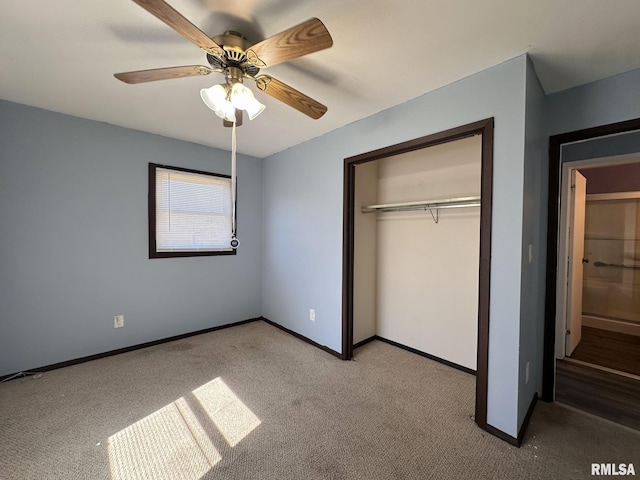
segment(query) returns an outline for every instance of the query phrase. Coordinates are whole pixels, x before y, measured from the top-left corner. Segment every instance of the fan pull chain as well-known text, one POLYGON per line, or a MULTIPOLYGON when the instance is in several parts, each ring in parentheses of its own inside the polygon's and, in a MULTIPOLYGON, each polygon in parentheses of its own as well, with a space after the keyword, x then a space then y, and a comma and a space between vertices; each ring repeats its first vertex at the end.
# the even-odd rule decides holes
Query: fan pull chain
POLYGON ((238 247, 239 243, 236 236, 236 162, 236 122, 234 119, 232 127, 232 138, 231 161, 231 185, 232 207, 232 232, 230 245, 234 250, 238 247))

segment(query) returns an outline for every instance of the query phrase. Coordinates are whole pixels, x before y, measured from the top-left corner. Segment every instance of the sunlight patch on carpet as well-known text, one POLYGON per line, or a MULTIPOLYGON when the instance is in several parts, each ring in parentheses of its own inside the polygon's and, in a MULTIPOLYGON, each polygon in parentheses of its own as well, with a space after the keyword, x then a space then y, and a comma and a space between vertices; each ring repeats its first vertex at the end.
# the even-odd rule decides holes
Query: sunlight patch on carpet
MULTIPOLYGON (((199 480, 223 458, 186 400, 182 397, 109 437, 108 446, 108 454, 112 480, 167 480, 171 479, 192 480, 199 480)), ((231 447, 235 446, 262 422, 238 398, 219 377, 191 392, 198 401, 209 418, 231 447)))
POLYGON ((193 393, 218 429, 230 446, 235 446, 261 423, 260 421, 253 413, 229 388, 220 377, 194 390, 193 393))

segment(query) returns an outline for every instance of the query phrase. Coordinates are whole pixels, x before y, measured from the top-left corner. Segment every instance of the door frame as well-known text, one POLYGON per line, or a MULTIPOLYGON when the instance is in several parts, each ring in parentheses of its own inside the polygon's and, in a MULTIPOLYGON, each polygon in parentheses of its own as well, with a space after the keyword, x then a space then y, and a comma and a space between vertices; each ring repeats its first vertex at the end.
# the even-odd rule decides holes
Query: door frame
POLYGON ((640 130, 640 118, 549 136, 548 204, 547 223, 547 247, 544 334, 543 357, 543 373, 541 399, 550 403, 554 400, 555 378, 556 325, 557 293, 558 249, 560 239, 559 219, 560 215, 561 151, 563 145, 573 143, 640 130))
POLYGON ((349 360, 353 358, 353 311, 354 259, 355 177, 356 165, 478 135, 482 136, 481 169, 480 243, 478 314, 478 329, 476 383, 475 422, 486 431, 490 428, 487 422, 487 407, 489 316, 490 285, 492 186, 494 136, 494 118, 489 118, 472 123, 344 159, 343 254, 342 343, 342 359, 349 360))

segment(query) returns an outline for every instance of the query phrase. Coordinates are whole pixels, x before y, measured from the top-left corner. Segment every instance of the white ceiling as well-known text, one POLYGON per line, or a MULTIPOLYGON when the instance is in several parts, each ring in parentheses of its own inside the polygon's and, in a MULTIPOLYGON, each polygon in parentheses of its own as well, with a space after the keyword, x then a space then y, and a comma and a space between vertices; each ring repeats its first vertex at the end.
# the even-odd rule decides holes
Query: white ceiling
MULTIPOLYGON (((329 112, 316 121, 252 88, 267 108, 255 121, 246 120, 238 132, 238 151, 263 158, 527 52, 531 55, 545 91, 551 93, 640 67, 640 0, 393 0, 168 0, 172 6, 211 37, 230 29, 240 30, 253 43, 315 16, 324 22, 335 41, 332 48, 263 70, 326 105, 329 112)), ((221 74, 129 85, 114 79, 113 72, 207 63, 204 52, 130 0, 3 0, 0 4, 0 98, 19 103, 229 150, 231 131, 200 101, 199 90, 224 80, 221 74)))

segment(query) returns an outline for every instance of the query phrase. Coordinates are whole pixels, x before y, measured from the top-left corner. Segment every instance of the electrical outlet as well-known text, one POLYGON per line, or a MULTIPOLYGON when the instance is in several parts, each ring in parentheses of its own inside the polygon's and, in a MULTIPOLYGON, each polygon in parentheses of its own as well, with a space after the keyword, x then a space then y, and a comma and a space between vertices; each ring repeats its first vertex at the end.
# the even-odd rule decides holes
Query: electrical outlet
POLYGON ((527 362, 526 364, 525 379, 525 383, 527 384, 529 383, 530 375, 530 362, 527 362))
POLYGON ((120 328, 124 327, 124 315, 118 315, 114 317, 114 328, 120 328))
POLYGON ((309 319, 314 322, 315 322, 315 311, 314 309, 310 309, 309 314, 309 319))

